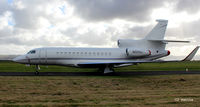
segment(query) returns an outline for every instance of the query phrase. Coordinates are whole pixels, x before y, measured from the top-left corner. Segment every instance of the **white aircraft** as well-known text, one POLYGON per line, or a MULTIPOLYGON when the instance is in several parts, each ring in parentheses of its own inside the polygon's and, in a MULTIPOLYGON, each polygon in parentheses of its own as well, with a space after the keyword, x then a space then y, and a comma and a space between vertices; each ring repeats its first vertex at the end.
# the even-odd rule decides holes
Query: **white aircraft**
MULTIPOLYGON (((118 48, 80 48, 58 47, 53 47, 41 48, 33 49, 26 54, 24 55, 19 56, 13 59, 13 61, 24 64, 27 64, 36 65, 36 74, 38 74, 39 66, 40 65, 57 65, 68 66, 79 67, 98 68, 105 73, 107 73, 114 72, 113 67, 119 67, 137 64, 139 63, 156 62, 166 62, 157 60, 158 59, 169 55, 170 51, 169 50, 165 50, 165 47, 168 42, 184 42, 188 43, 189 41, 166 40, 164 40, 164 37, 166 29, 168 22, 167 20, 156 20, 158 23, 146 37, 140 40, 124 39, 122 39, 118 40, 118 48)), ((197 46, 183 61, 187 61, 191 60, 196 53, 199 47, 197 46)))

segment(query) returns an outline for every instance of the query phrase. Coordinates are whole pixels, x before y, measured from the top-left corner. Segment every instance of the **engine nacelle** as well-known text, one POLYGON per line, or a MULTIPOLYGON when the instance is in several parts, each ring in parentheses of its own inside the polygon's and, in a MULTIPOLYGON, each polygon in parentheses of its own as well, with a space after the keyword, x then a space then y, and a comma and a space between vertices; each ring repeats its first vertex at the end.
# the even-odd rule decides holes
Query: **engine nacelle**
POLYGON ((151 55, 151 51, 149 50, 143 51, 135 49, 127 48, 126 51, 127 56, 134 57, 142 57, 151 55))
POLYGON ((118 47, 128 47, 134 45, 134 43, 138 44, 135 42, 139 42, 134 40, 128 39, 120 39, 117 41, 118 47))
POLYGON ((119 39, 117 42, 119 48, 132 47, 137 47, 142 48, 147 47, 145 45, 145 41, 143 40, 139 40, 125 39, 119 39), (138 44, 142 44, 140 45, 138 47, 138 44))

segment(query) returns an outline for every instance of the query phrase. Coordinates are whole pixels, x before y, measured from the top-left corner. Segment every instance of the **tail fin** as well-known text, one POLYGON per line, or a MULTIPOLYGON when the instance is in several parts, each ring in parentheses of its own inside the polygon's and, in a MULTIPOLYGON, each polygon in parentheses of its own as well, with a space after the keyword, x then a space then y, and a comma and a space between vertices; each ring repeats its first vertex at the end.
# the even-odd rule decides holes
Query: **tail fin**
POLYGON ((165 32, 167 27, 168 21, 169 20, 165 20, 159 19, 161 20, 156 20, 158 23, 152 30, 145 38, 145 39, 150 40, 163 40, 164 38, 165 32))

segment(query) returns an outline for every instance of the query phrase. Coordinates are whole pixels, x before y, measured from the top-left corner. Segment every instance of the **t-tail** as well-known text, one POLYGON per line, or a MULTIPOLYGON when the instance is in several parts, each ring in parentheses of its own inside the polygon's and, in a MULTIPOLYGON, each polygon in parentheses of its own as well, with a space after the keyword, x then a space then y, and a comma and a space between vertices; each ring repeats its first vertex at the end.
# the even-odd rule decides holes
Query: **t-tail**
POLYGON ((188 43, 189 41, 170 40, 164 40, 164 38, 168 22, 168 20, 158 19, 160 20, 155 20, 158 22, 156 26, 149 32, 145 38, 140 40, 126 39, 122 39, 118 40, 118 46, 121 48, 134 48, 143 49, 160 50, 165 50, 165 47, 168 42, 181 42, 188 43))
POLYGON ((168 20, 156 20, 158 23, 157 24, 152 30, 145 38, 147 40, 163 40, 165 35, 166 30, 168 22, 168 20))
POLYGON ((162 50, 164 50, 167 43, 170 42, 178 42, 189 43, 189 41, 172 40, 164 40, 166 30, 168 22, 168 20, 158 19, 160 20, 155 20, 158 22, 156 26, 154 27, 150 33, 148 33, 148 34, 144 39, 150 42, 150 43, 152 47, 152 48, 162 50))
POLYGON ((158 51, 165 51, 166 43, 161 41, 165 40, 164 39, 165 34, 168 22, 168 20, 163 20, 159 19, 161 20, 155 20, 158 22, 156 26, 151 30, 144 39, 144 40, 149 43, 147 43, 149 49, 150 48, 151 50, 158 51))
POLYGON ((127 55, 130 55, 130 51, 131 53, 134 49, 134 52, 137 51, 145 53, 150 53, 147 55, 155 56, 157 57, 151 59, 156 59, 161 57, 168 56, 170 53, 170 51, 166 50, 165 49, 167 43, 170 42, 181 42, 188 43, 189 41, 170 40, 166 40, 164 39, 167 26, 168 22, 168 20, 158 19, 160 20, 155 20, 158 22, 154 28, 142 39, 140 40, 126 39, 122 39, 118 40, 118 44, 119 48, 126 48, 127 55))

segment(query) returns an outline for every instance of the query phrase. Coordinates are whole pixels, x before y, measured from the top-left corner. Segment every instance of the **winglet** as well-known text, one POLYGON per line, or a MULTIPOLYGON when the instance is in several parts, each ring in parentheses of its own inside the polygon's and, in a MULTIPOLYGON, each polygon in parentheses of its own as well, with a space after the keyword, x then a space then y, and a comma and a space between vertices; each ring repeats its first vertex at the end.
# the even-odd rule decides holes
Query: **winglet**
POLYGON ((195 55, 199 48, 199 46, 197 46, 187 57, 182 60, 183 61, 190 61, 195 55))

